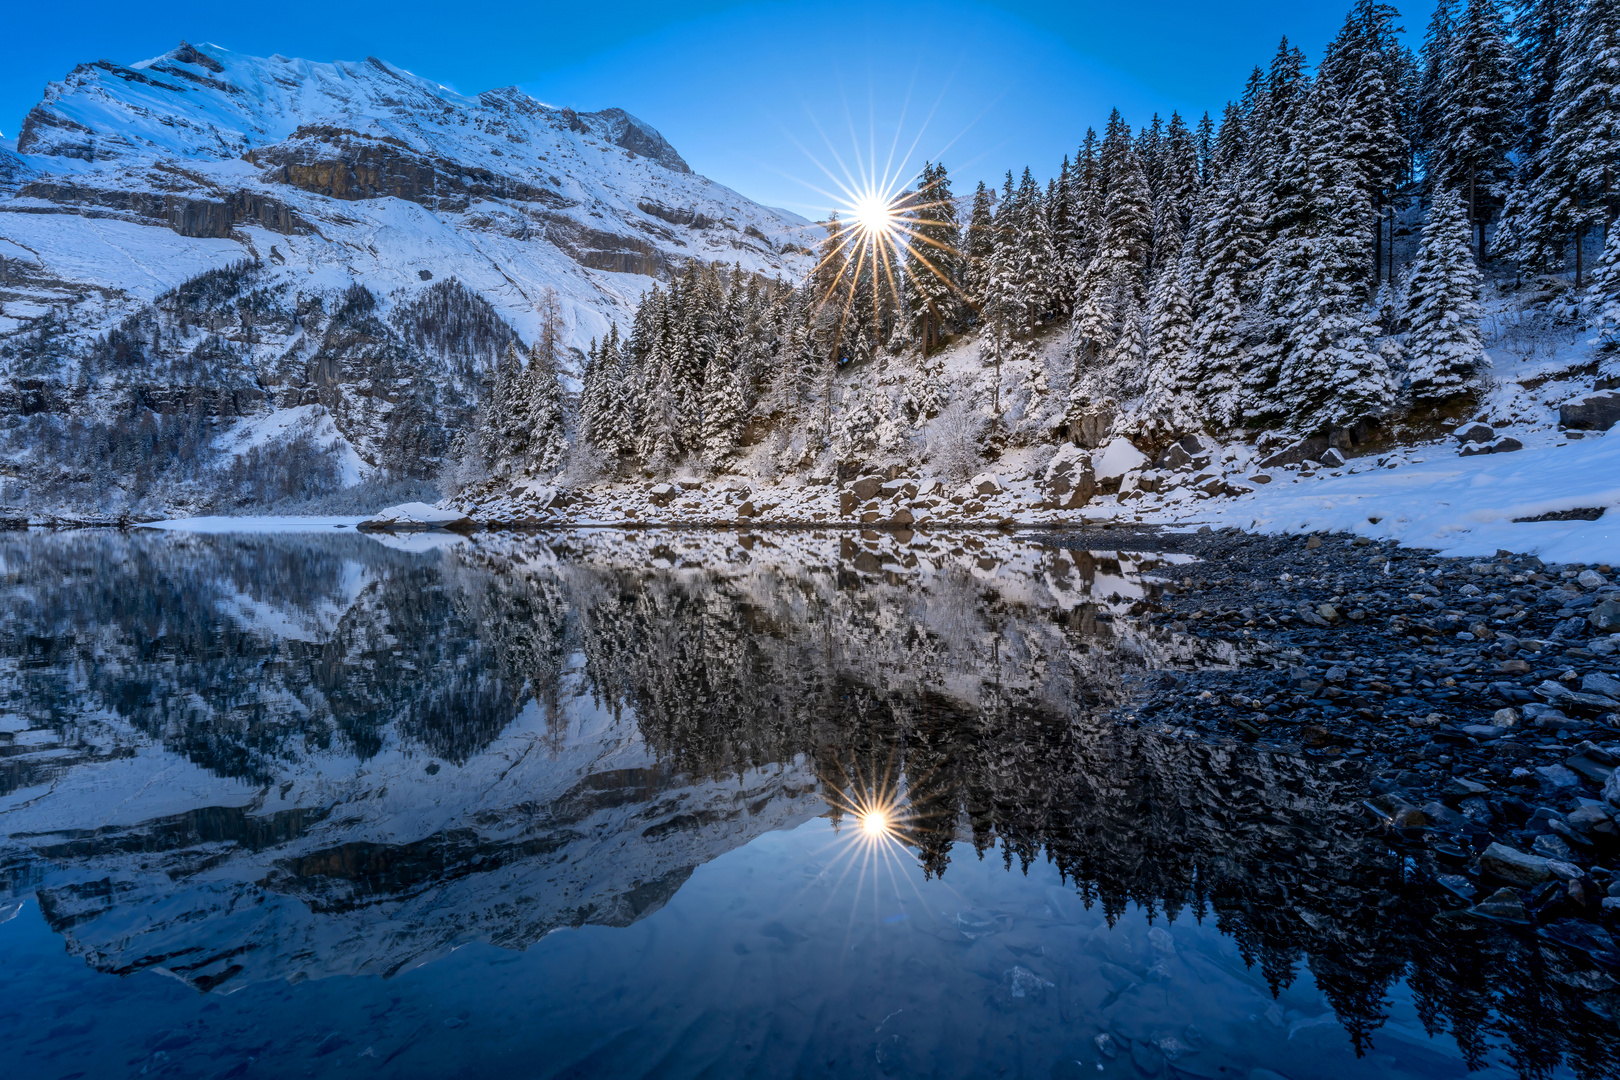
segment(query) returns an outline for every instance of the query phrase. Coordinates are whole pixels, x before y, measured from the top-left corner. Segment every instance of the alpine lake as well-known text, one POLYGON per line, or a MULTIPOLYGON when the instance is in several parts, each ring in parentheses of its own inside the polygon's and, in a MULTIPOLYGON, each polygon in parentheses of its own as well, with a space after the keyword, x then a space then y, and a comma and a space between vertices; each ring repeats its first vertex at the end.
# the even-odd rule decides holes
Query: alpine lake
POLYGON ((1196 712, 1203 679, 1275 664, 1243 636, 1171 629, 1149 617, 1199 556, 1110 534, 640 531, 386 535, 328 527, 215 533, 152 531, 0 532, 0 1073, 13 1080, 125 1077, 1182 1077, 1252 1079, 1615 1076, 1620 1067, 1613 973, 1527 928, 1458 917, 1426 867, 1367 812, 1372 759, 1133 714, 1146 689, 1171 687, 1196 712))

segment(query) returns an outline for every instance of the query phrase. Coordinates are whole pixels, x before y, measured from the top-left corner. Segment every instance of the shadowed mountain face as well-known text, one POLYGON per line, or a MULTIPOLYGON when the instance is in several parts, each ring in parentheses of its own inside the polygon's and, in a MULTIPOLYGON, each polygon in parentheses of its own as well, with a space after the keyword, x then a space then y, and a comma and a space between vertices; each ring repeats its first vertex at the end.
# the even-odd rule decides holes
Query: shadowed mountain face
POLYGON ((1195 696, 1199 671, 1256 662, 1235 643, 1174 637, 1137 620, 1170 556, 1052 549, 1002 537, 941 538, 919 555, 851 537, 577 533, 522 539, 386 542, 345 532, 328 535, 7 534, 0 541, 0 764, 0 873, 10 898, 35 897, 51 929, 94 969, 120 974, 159 969, 205 992, 311 978, 398 973, 472 941, 525 949, 560 927, 630 927, 664 908, 699 868, 768 834, 826 814, 846 824, 874 801, 892 807, 892 838, 932 889, 949 889, 979 858, 1004 865, 1006 887, 1055 866, 1067 896, 1115 922, 1138 914, 1216 927, 1275 994, 1308 974, 1359 1051, 1378 1047, 1396 987, 1412 995, 1429 1034, 1445 1032, 1471 1066, 1503 1053, 1523 1076, 1547 1075, 1563 1059, 1584 1077, 1614 1074, 1615 981, 1565 932, 1532 936, 1454 920, 1429 883, 1367 826, 1363 768, 1352 762, 1115 721, 1114 710, 1148 680, 1180 679, 1195 696))

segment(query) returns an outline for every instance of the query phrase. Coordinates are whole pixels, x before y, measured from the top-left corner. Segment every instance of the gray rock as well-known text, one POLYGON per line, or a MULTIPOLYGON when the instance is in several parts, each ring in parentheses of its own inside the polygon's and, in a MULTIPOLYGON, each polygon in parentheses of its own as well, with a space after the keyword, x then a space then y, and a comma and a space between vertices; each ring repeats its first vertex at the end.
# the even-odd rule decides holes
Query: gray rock
POLYGON ((1519 895, 1512 888, 1501 888, 1468 910, 1473 914, 1496 921, 1518 923, 1528 923, 1529 919, 1519 895))
POLYGON ((1336 449, 1330 448, 1319 456, 1319 460, 1322 465, 1327 468, 1337 468, 1342 467, 1345 463, 1345 457, 1336 449))
MULTIPOLYGON (((1567 861, 1572 858, 1573 854, 1567 842, 1562 838, 1551 833, 1547 833, 1537 837, 1532 847, 1533 854, 1551 860, 1567 861)), ((1552 867, 1548 866, 1550 873, 1552 867)))
POLYGON ((1616 772, 1612 773, 1604 785, 1601 793, 1603 800, 1611 806, 1620 807, 1620 770, 1616 770, 1616 772))
POLYGON ((1599 672, 1593 672, 1586 675, 1581 681, 1581 690, 1586 693, 1605 696, 1609 698, 1620 699, 1620 680, 1610 675, 1599 672))
POLYGON ((1606 431, 1620 420, 1620 392, 1611 391, 1561 405, 1559 411, 1561 427, 1578 429, 1606 431))
POLYGON ((1480 856, 1480 869, 1500 879, 1523 885, 1539 884, 1551 877, 1546 858, 1524 853, 1493 841, 1480 856))
POLYGON ((1620 600, 1610 598, 1596 605, 1587 617, 1589 623, 1600 630, 1620 630, 1620 600))
POLYGON ((1560 763, 1538 767, 1534 770, 1542 777, 1542 785, 1555 791, 1566 791, 1572 789, 1578 789, 1580 785, 1580 777, 1573 771, 1560 763))
POLYGON ((1578 584, 1587 589, 1596 589, 1608 584, 1608 580, 1600 573, 1590 568, 1581 572, 1576 579, 1578 584))
POLYGON ((1457 429, 1452 433, 1461 443, 1470 443, 1483 444, 1491 442, 1495 437, 1494 429, 1488 425, 1480 422, 1472 422, 1457 429))

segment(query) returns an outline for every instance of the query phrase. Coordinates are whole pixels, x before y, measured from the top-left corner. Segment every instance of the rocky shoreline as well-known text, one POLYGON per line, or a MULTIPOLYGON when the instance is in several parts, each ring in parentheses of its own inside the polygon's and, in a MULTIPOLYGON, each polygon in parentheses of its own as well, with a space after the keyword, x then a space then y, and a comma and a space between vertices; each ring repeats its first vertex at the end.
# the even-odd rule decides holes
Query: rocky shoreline
MULTIPOLYGON (((1346 536, 1260 537, 1228 531, 1174 537, 1152 532, 1122 537, 1116 529, 1107 544, 1143 549, 1168 544, 1199 557, 1157 600, 1140 600, 1131 611, 1171 635, 1229 641, 1255 661, 1230 670, 1149 673, 1120 718, 1246 739, 1296 743, 1314 757, 1360 759, 1371 777, 1365 808, 1371 820, 1436 881, 1460 916, 1543 928, 1569 918, 1616 921, 1620 908, 1620 589, 1610 566, 1544 564, 1539 558, 1500 552, 1492 560, 1452 559, 1346 536)), ((1620 950, 1594 927, 1587 951, 1620 974, 1620 950)), ((1097 546, 1094 534, 1064 537, 1065 546, 1097 546)))

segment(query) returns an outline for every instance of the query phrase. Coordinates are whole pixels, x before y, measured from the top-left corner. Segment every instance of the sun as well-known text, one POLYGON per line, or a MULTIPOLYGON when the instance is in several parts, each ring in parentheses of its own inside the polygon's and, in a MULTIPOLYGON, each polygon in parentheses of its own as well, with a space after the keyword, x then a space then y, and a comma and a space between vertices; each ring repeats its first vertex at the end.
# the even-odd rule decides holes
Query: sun
POLYGON ((850 209, 853 219, 863 233, 872 238, 885 238, 891 235, 894 230, 896 217, 893 207, 890 202, 875 194, 868 194, 855 199, 850 209))
POLYGON ((868 837, 877 838, 885 836, 889 833, 891 826, 888 813, 883 808, 874 808, 861 815, 860 826, 862 830, 868 837))

